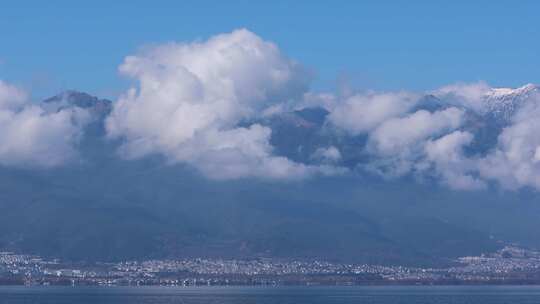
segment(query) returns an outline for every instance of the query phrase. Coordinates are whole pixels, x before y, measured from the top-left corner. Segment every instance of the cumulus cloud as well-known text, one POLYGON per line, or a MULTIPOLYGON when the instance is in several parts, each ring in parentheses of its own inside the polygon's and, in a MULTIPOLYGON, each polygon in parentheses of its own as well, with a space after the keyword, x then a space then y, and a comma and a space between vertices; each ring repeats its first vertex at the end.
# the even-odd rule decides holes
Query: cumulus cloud
POLYGON ((0 81, 0 164, 6 166, 33 167, 33 166, 48 167, 59 165, 71 159, 76 153, 74 146, 81 131, 81 125, 73 120, 73 112, 69 110, 54 112, 47 112, 42 108, 29 102, 27 95, 24 91, 16 87, 0 81))
POLYGON ((388 93, 380 93, 358 94, 347 98, 334 108, 328 118, 331 123, 355 135, 368 132, 376 127, 380 124, 389 119, 406 113, 415 103, 418 99, 419 95, 407 92, 390 92, 388 93))
POLYGON ((138 86, 131 89, 118 100, 106 124, 109 137, 124 139, 120 151, 126 158, 137 158, 152 154, 164 155, 170 163, 187 163, 197 168, 207 176, 220 179, 247 177, 252 176, 274 178, 300 178, 317 172, 332 173, 330 168, 313 167, 294 162, 284 157, 274 156, 270 142, 271 129, 258 124, 247 126, 241 124, 255 117, 279 110, 279 104, 300 98, 306 92, 310 76, 300 65, 283 55, 274 44, 263 40, 251 32, 243 29, 213 37, 206 41, 190 43, 171 43, 150 48, 139 54, 127 57, 119 69, 121 73, 133 78, 138 82, 138 86))

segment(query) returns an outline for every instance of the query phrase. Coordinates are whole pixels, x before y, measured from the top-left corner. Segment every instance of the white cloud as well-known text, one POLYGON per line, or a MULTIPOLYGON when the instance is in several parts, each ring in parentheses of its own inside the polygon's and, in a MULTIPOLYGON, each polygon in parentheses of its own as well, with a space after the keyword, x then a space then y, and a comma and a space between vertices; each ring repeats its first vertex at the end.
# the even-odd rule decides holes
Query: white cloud
POLYGON ((338 161, 342 158, 340 151, 335 146, 332 146, 324 148, 319 148, 313 153, 312 158, 323 162, 329 163, 333 163, 338 161))
POLYGON ((388 119, 399 116, 406 113, 417 102, 419 95, 407 92, 378 93, 359 94, 349 97, 337 105, 327 119, 333 124, 355 135, 368 132, 375 128, 388 119))
POLYGON ((463 155, 463 148, 471 143, 473 139, 473 135, 469 132, 455 131, 438 139, 428 141, 425 146, 425 151, 426 157, 424 161, 425 169, 434 170, 435 174, 442 178, 442 182, 451 188, 459 190, 473 190, 486 188, 486 184, 480 179, 474 176, 475 171, 475 160, 469 159, 463 155))
MULTIPOLYGON (((416 174, 437 176, 442 183, 454 189, 472 190, 485 188, 489 180, 496 181, 507 189, 518 189, 524 187, 540 188, 540 112, 540 100, 535 86, 529 85, 517 89, 503 88, 494 89, 483 83, 453 85, 441 88, 437 93, 448 106, 460 106, 460 109, 453 107, 437 112, 420 111, 403 117, 389 118, 369 133, 368 150, 374 158, 366 167, 387 176, 399 176, 413 172, 416 174), (496 147, 486 155, 464 155, 463 149, 472 143, 473 134, 469 132, 453 131, 463 125, 466 108, 483 114, 487 111, 510 111, 510 124, 498 136, 496 147)), ((475 125, 467 127, 472 132, 483 125, 475 121, 475 125)), ((496 132, 495 128, 481 132, 496 132)))
POLYGON ((514 118, 513 124, 503 130, 498 139, 498 146, 492 152, 479 162, 479 169, 482 176, 489 179, 493 179, 497 181, 505 187, 511 189, 516 189, 525 186, 529 186, 540 190, 540 164, 538 160, 540 145, 540 108, 538 104, 530 104, 518 112, 514 118))
POLYGON ((51 113, 46 111, 40 107, 29 102, 27 95, 24 91, 16 87, 0 81, 0 164, 6 166, 32 167, 36 166, 47 167, 59 165, 69 160, 76 154, 74 146, 81 131, 81 126, 74 122, 72 110, 67 110, 51 113))
POLYGON ((388 119, 373 131, 369 136, 368 149, 380 155, 394 155, 417 147, 417 143, 430 137, 442 134, 442 133, 456 129, 462 124, 464 112, 456 108, 449 108, 444 110, 431 113, 424 110, 420 110, 405 117, 388 119))
POLYGON ((0 109, 5 110, 16 110, 22 107, 26 102, 28 98, 27 93, 21 89, 0 80, 0 109))
POLYGON ((486 96, 492 89, 486 82, 477 82, 475 83, 458 83, 444 86, 432 92, 431 93, 447 102, 447 103, 460 106, 474 110, 481 113, 484 109, 485 105, 484 101, 486 96))
POLYGON ((415 167, 425 158, 425 154, 424 147, 428 140, 445 134, 454 130, 462 125, 463 119, 463 111, 456 108, 449 108, 444 110, 431 113, 425 110, 421 110, 400 118, 392 118, 387 120, 369 134, 367 146, 367 150, 374 158, 370 163, 364 166, 367 170, 375 172, 385 177, 398 177, 415 171, 415 167))
POLYGON ((108 136, 124 139, 120 152, 127 158, 136 158, 155 153, 163 155, 172 163, 187 163, 197 168, 207 176, 222 179, 254 176, 272 178, 298 178, 318 172, 331 173, 331 168, 316 168, 293 162, 286 158, 274 156, 269 141, 272 130, 261 125, 239 126, 242 121, 262 115, 265 109, 279 110, 279 104, 301 98, 306 91, 309 77, 301 66, 284 56, 274 44, 263 40, 247 30, 238 30, 231 33, 216 36, 206 41, 186 44, 172 43, 151 48, 140 54, 127 57, 120 68, 120 72, 137 80, 139 86, 131 89, 116 102, 112 113, 107 120, 108 136))
MULTIPOLYGON (((483 82, 468 84, 460 83, 442 87, 429 93, 437 96, 446 109, 433 112, 422 110, 410 113, 419 98, 417 94, 400 92, 394 93, 355 95, 342 101, 335 97, 326 99, 331 106, 327 107, 331 112, 328 118, 329 122, 353 135, 367 134, 368 139, 365 149, 371 157, 366 163, 359 164, 361 167, 386 177, 394 177, 412 174, 419 176, 433 176, 438 178, 440 182, 454 189, 472 190, 486 188, 488 180, 493 180, 510 189, 517 189, 526 186, 540 189, 540 136, 540 100, 538 94, 538 87, 530 84, 516 89, 506 88, 492 88, 483 82), (491 126, 480 121, 488 111, 501 112, 510 115, 510 126, 504 129, 498 137, 497 146, 485 156, 477 155, 464 155, 463 150, 473 142, 473 132, 491 126), (475 112, 481 116, 474 116, 472 121, 466 120, 468 110, 475 112), (455 131, 463 127, 470 132, 455 131)), ((498 130, 480 130, 485 135, 498 130)), ((359 154, 363 147, 358 147, 359 154)))

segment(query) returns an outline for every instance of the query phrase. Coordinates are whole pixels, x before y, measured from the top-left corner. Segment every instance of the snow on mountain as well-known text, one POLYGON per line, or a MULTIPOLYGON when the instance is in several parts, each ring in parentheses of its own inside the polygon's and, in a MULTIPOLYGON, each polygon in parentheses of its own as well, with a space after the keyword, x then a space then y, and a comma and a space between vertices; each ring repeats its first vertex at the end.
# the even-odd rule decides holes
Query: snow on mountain
POLYGON ((525 103, 531 100, 536 95, 540 94, 540 86, 532 84, 528 84, 521 87, 513 89, 511 88, 494 88, 485 93, 483 100, 485 107, 485 114, 503 122, 509 122, 516 111, 525 103))

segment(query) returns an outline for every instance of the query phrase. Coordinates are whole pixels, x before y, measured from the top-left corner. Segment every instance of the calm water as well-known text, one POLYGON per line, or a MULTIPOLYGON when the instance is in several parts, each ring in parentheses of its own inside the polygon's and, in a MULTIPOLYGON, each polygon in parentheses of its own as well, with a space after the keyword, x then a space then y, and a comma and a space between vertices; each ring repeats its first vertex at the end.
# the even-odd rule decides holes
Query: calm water
POLYGON ((151 303, 162 304, 176 303, 180 304, 201 303, 280 304, 284 303, 297 304, 311 303, 338 304, 364 303, 383 304, 406 303, 463 304, 495 304, 506 303, 513 304, 540 303, 540 287, 519 287, 514 287, 252 287, 198 287, 192 288, 146 287, 94 287, 0 287, 0 303, 56 304, 75 303, 79 304, 96 303, 102 304, 115 303, 146 304, 151 303))

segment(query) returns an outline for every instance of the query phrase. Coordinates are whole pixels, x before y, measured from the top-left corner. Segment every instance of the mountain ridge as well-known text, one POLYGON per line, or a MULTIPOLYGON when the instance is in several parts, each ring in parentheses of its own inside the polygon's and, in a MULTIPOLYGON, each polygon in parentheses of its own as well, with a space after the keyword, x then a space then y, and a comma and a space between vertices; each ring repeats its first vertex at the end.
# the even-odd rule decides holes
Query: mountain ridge
MULTIPOLYGON (((36 171, 0 168, 0 248, 78 261, 84 260, 115 261, 130 259, 188 257, 219 257, 242 258, 251 257, 310 258, 383 264, 439 265, 459 256, 474 255, 492 251, 510 243, 540 248, 540 242, 527 233, 540 228, 537 218, 540 214, 539 197, 533 192, 500 193, 494 192, 455 192, 427 182, 423 184, 406 178, 390 182, 364 175, 355 175, 287 183, 252 180, 218 182, 205 179, 187 166, 164 164, 161 159, 151 157, 135 161, 122 160, 115 155, 116 142, 103 139, 104 129, 95 133, 86 133, 89 138, 84 141, 86 162, 55 169, 36 171)), ((353 167, 364 160, 357 148, 365 143, 365 136, 334 136, 337 131, 326 123, 328 111, 322 108, 308 108, 268 117, 256 122, 270 127, 276 154, 286 156, 298 162, 317 163, 312 154, 318 147, 339 146, 342 157, 337 164, 353 167)), ((95 105, 108 103, 72 92, 71 96, 85 96, 85 102, 76 102, 61 94, 46 103, 91 108, 95 105)))

